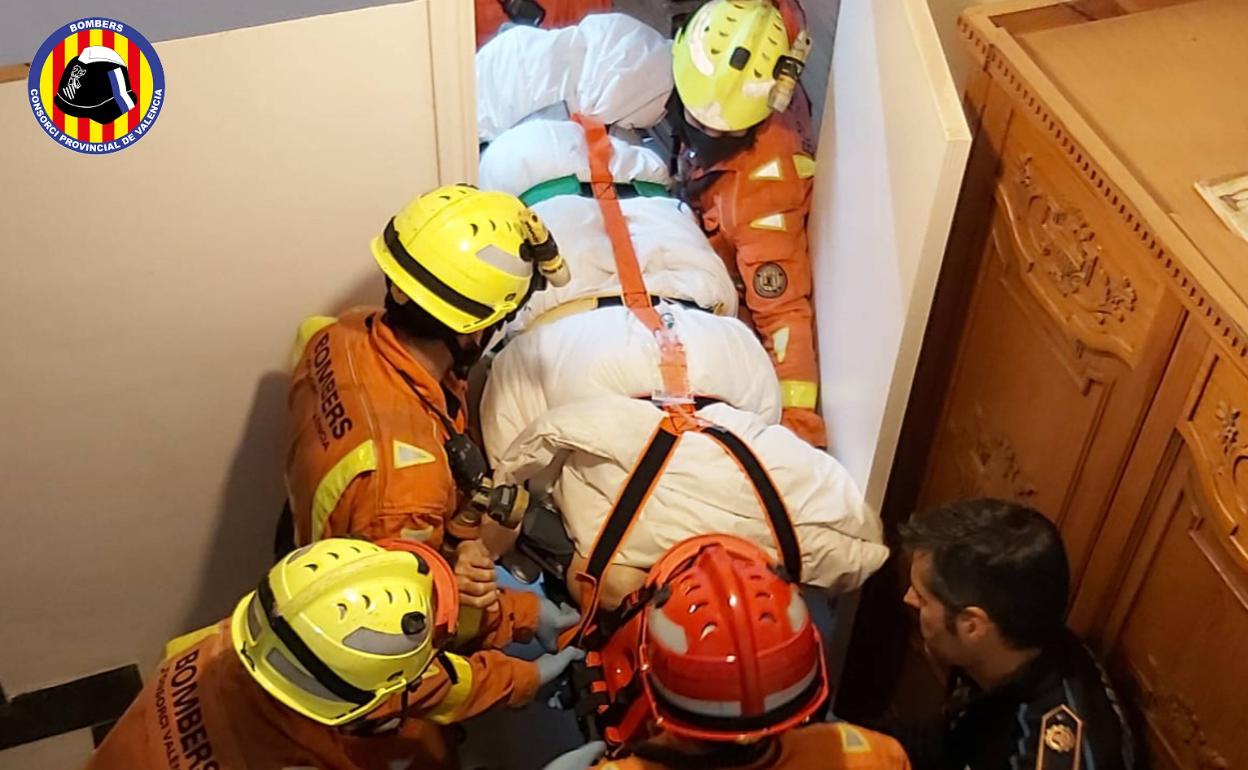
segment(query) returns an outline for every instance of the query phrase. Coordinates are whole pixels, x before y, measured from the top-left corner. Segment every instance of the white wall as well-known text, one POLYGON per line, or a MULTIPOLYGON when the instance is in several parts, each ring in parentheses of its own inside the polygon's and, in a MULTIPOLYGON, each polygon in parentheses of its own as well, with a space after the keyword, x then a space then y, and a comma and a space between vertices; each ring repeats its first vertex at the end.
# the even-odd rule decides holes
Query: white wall
POLYGON ((822 410, 829 427, 830 449, 856 479, 876 511, 881 504, 970 143, 969 131, 925 0, 855 0, 841 4, 829 96, 818 149, 819 166, 811 222, 821 373, 822 410))
POLYGON ((133 147, 113 155, 84 157, 44 137, 26 102, 24 81, 0 85, 0 252, 0 378, 5 383, 0 418, 6 432, 0 454, 0 681, 11 695, 136 661, 146 677, 168 637, 219 618, 253 585, 270 559, 273 524, 282 500, 281 439, 289 346, 300 318, 377 297, 380 285, 366 244, 409 197, 444 181, 456 181, 475 169, 475 146, 457 137, 473 135, 472 22, 468 3, 417 1, 156 44, 166 72, 166 100, 152 132, 133 147))

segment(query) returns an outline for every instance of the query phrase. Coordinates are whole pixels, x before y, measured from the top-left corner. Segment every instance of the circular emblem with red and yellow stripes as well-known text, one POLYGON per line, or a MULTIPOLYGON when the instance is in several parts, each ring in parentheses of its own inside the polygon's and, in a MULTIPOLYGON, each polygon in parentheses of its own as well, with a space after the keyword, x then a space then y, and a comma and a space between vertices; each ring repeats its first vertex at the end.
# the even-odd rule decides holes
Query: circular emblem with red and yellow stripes
POLYGON ((128 147, 147 134, 158 116, 164 100, 164 72, 154 48, 137 30, 121 22, 106 18, 84 18, 67 24, 56 31, 43 43, 32 62, 28 78, 29 98, 34 115, 45 132, 62 146, 86 154, 111 153, 128 147))

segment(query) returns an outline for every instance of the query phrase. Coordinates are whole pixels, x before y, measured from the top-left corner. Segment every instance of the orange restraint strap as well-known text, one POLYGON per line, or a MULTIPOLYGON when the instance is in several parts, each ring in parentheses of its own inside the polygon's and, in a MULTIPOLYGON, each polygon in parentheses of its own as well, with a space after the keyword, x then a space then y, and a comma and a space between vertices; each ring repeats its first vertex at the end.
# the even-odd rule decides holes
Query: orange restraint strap
POLYGON ((612 249, 624 303, 654 335, 661 351, 660 368, 664 392, 656 398, 666 412, 622 487, 603 526, 595 540, 586 569, 578 575, 582 622, 561 637, 562 644, 581 640, 592 631, 600 596, 600 580, 658 483, 684 432, 703 432, 727 450, 751 482, 778 545, 785 567, 794 580, 800 580, 801 560, 796 536, 784 502, 767 473, 748 447, 729 431, 697 419, 689 382, 684 348, 670 321, 656 309, 645 282, 619 201, 610 167, 613 150, 604 124, 580 114, 572 117, 585 132, 590 164, 590 185, 601 211, 612 249))
POLYGON ((659 399, 673 416, 679 431, 695 429, 685 353, 682 343, 671 327, 671 321, 664 318, 652 303, 619 201, 610 167, 613 151, 609 137, 603 123, 579 114, 572 117, 585 132, 590 164, 590 184, 603 216, 604 226, 611 243, 618 277, 620 281, 624 303, 643 324, 653 333, 660 348, 660 370, 664 392, 659 399), (680 405, 686 408, 675 410, 668 407, 680 405))

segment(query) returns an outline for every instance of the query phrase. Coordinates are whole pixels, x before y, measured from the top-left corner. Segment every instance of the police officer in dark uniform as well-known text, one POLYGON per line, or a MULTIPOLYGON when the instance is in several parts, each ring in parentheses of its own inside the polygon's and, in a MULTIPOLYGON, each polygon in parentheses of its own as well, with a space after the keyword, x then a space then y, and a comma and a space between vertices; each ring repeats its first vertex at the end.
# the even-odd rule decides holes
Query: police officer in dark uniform
POLYGON ((912 558, 910 587, 904 601, 918 610, 921 635, 932 658, 953 670, 952 693, 941 719, 930 724, 901 726, 892 731, 906 748, 917 770, 1135 770, 1136 747, 1115 695, 1093 656, 1064 625, 1069 589, 1069 567, 1059 533, 1053 524, 1031 508, 999 500, 979 499, 951 504, 912 516, 901 528, 903 545, 912 558))

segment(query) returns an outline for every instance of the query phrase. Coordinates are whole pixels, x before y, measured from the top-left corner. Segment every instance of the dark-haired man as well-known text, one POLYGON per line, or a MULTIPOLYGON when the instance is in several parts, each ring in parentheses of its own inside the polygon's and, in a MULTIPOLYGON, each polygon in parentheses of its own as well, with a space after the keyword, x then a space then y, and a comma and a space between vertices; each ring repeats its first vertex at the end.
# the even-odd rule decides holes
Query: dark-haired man
POLYGON ((930 656, 953 671, 952 694, 941 723, 896 731, 917 770, 1075 770, 1129 770, 1136 766, 1133 740, 1109 683, 1087 649, 1066 628, 1064 618, 1068 599, 1069 571, 1066 554, 1056 527, 1035 510, 1002 500, 980 499, 954 503, 915 515, 901 527, 903 546, 912 559, 906 603, 918 610, 920 632, 930 656))

